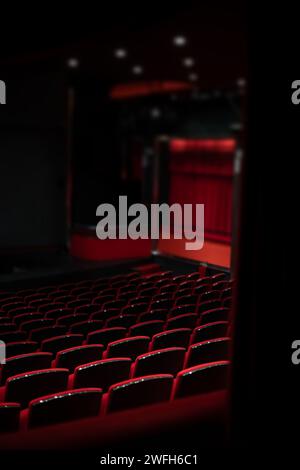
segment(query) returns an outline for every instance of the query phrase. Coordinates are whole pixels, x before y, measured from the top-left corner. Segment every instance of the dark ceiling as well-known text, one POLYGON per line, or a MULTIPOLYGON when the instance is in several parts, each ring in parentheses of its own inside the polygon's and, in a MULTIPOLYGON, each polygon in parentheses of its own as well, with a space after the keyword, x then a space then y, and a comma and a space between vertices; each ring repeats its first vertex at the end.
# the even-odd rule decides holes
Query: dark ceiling
POLYGON ((67 20, 58 10, 45 11, 41 20, 37 20, 18 26, 18 36, 11 34, 7 37, 6 30, 1 33, 0 65, 2 70, 16 65, 37 66, 44 64, 56 68, 64 67, 68 58, 74 57, 78 59, 80 72, 112 84, 140 80, 187 80, 191 73, 197 74, 199 88, 230 86, 246 73, 245 25, 243 8, 243 2, 198 2, 186 1, 180 7, 165 1, 151 3, 141 2, 138 7, 116 3, 104 6, 104 2, 99 3, 99 8, 94 12, 86 8, 81 11, 73 12, 67 20), (172 45, 172 38, 179 33, 188 38, 186 46, 179 48, 172 45), (121 60, 114 57, 114 49, 123 46, 128 52, 127 58, 121 60), (183 66, 182 61, 186 57, 192 57, 195 61, 194 67, 188 69, 183 66), (143 73, 137 77, 131 72, 134 65, 142 65, 143 73))

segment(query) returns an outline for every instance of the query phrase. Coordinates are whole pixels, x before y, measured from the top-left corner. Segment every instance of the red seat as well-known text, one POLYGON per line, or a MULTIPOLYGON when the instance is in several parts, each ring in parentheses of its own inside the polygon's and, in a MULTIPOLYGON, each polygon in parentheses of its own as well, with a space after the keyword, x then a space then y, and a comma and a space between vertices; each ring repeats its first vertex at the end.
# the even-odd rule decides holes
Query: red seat
POLYGON ((229 323, 226 321, 217 321, 219 322, 208 323, 201 326, 195 328, 192 334, 190 344, 193 344, 212 339, 222 337, 226 337, 228 329, 229 323))
POLYGON ((105 405, 105 412, 107 413, 114 412, 126 409, 134 408, 151 404, 168 401, 170 397, 172 387, 173 379, 172 375, 162 374, 128 380, 111 386, 109 390, 105 405))
POLYGON ((56 297, 55 301, 67 304, 69 302, 76 300, 76 297, 72 295, 61 295, 63 296, 56 297))
POLYGON ((107 319, 105 323, 105 328, 118 327, 123 327, 128 328, 134 324, 136 320, 136 316, 134 315, 122 315, 114 317, 107 319))
POLYGON ((114 327, 112 328, 107 328, 89 333, 87 336, 87 341, 86 339, 87 344, 103 344, 105 347, 111 342, 121 339, 125 337, 127 332, 126 328, 122 327, 114 327))
POLYGON ((43 318, 45 314, 41 313, 32 312, 30 313, 25 313, 20 315, 16 315, 13 320, 14 320, 15 324, 19 326, 20 325, 25 322, 33 320, 39 320, 43 318))
POLYGON ((47 352, 37 352, 15 356, 7 359, 5 364, 2 365, 1 373, 1 377, 0 384, 4 384, 8 378, 15 375, 20 374, 24 372, 51 368, 52 354, 47 352))
POLYGON ((212 284, 212 286, 211 286, 213 290, 220 290, 218 291, 225 289, 229 288, 228 287, 228 281, 226 281, 222 280, 224 281, 219 281, 212 284))
POLYGON ((32 330, 45 327, 52 326, 56 323, 55 322, 53 319, 40 319, 38 320, 32 320, 24 322, 20 325, 20 329, 24 331, 29 332, 32 330))
POLYGON ((88 333, 101 329, 103 325, 103 321, 99 320, 87 320, 89 321, 84 321, 76 323, 72 325, 71 326, 69 330, 70 333, 87 335, 88 333))
POLYGON ((73 313, 73 310, 68 308, 60 308, 56 309, 50 310, 45 314, 45 318, 55 319, 56 320, 64 316, 65 316, 69 315, 73 313))
POLYGON ((196 306, 191 304, 185 304, 187 305, 176 306, 178 307, 173 307, 169 313, 168 318, 172 318, 177 316, 185 314, 196 313, 196 306))
POLYGON ((31 300, 28 304, 28 305, 32 310, 36 311, 36 310, 38 311, 40 307, 49 303, 49 299, 47 298, 39 298, 35 300, 31 300))
POLYGON ((60 325, 55 325, 53 326, 52 326, 41 328, 36 329, 31 331, 29 335, 29 340, 40 342, 47 339, 52 338, 56 336, 64 335, 67 331, 67 327, 60 325))
POLYGON ((7 333, 17 331, 18 328, 15 323, 9 322, 8 323, 4 323, 0 324, 0 336, 3 333, 7 333))
POLYGON ((165 321, 167 317, 168 313, 168 309, 158 309, 156 310, 152 310, 148 312, 142 313, 138 316, 138 322, 141 323, 150 321, 157 320, 165 321))
POLYGON ((223 300, 228 297, 232 297, 232 288, 227 288, 223 290, 221 294, 221 297, 223 300))
POLYGON ((190 304, 196 306, 198 302, 198 297, 200 296, 193 294, 195 295, 188 295, 180 297, 176 299, 175 304, 176 306, 180 306, 190 304))
POLYGON ((27 306, 23 306, 23 307, 16 308, 9 311, 9 313, 11 317, 15 317, 21 315, 30 313, 34 313, 32 308, 31 308, 27 306))
POLYGON ((50 311, 56 310, 59 309, 63 309, 67 306, 63 303, 54 302, 50 302, 47 304, 41 305, 38 309, 38 311, 43 313, 47 313, 50 311))
POLYGON ((182 369, 183 364, 185 355, 185 348, 172 347, 174 348, 167 348, 150 352, 137 357, 135 362, 132 367, 131 377, 139 377, 147 375, 156 374, 167 374, 176 375, 178 371, 182 369))
POLYGON ((20 409, 21 409, 20 404, 16 403, 0 403, 0 433, 9 432, 14 432, 19 429, 19 425, 20 409))
POLYGON ((150 343, 150 338, 146 336, 140 336, 136 337, 125 338, 111 343, 110 342, 102 358, 122 357, 127 357, 133 359, 142 354, 148 351, 149 341, 150 343))
POLYGON ((78 299, 71 301, 67 302, 66 306, 68 307, 66 308, 76 309, 78 307, 86 305, 87 301, 87 299, 83 298, 85 299, 80 298, 82 299, 78 299))
POLYGON ((12 331, 14 332, 0 333, 0 340, 7 344, 7 343, 21 341, 25 341, 27 338, 27 333, 23 331, 12 331))
POLYGON ((5 401, 18 402, 21 406, 23 408, 27 407, 29 402, 34 399, 42 396, 48 394, 63 391, 67 389, 69 372, 68 369, 50 369, 46 370, 42 370, 20 374, 7 379, 5 387, 5 401))
POLYGON ((202 313, 207 311, 221 307, 221 301, 219 300, 206 300, 208 301, 200 302, 200 303, 198 307, 198 313, 202 313))
POLYGON ((88 389, 80 389, 52 394, 34 400, 30 402, 28 410, 24 410, 22 413, 22 420, 24 427, 33 428, 53 424, 85 418, 97 416, 99 413, 101 405, 102 393, 101 389, 96 389, 90 388, 88 389))
POLYGON ((198 318, 197 314, 185 314, 169 319, 166 324, 165 327, 166 330, 181 328, 194 328, 198 319, 198 318))
POLYGON ((204 325, 208 323, 211 323, 221 321, 228 321, 229 313, 229 308, 220 307, 211 310, 205 311, 207 312, 202 313, 201 317, 199 321, 200 325, 204 325))
POLYGON ((170 330, 159 333, 153 336, 149 349, 151 351, 164 348, 176 347, 180 347, 187 348, 190 340, 190 335, 192 330, 188 328, 180 328, 178 329, 170 330))
POLYGON ((68 349, 73 347, 80 346, 83 342, 84 336, 80 334, 68 334, 66 335, 58 336, 43 340, 41 346, 41 351, 50 352, 55 356, 60 350, 68 349))
POLYGON ((0 324, 10 323, 11 322, 11 318, 8 316, 6 316, 5 313, 3 317, 3 313, 1 311, 0 313, 0 324))
POLYGON ((178 287, 177 284, 168 284, 161 287, 160 292, 162 294, 166 293, 170 293, 172 294, 176 291, 178 287))
POLYGON ((57 324, 60 325, 64 325, 69 327, 74 324, 77 323, 84 321, 88 319, 88 314, 87 314, 72 313, 65 316, 62 316, 57 319, 57 324))
POLYGON ((127 300, 113 300, 111 301, 106 302, 103 304, 103 308, 116 308, 121 310, 121 309, 127 305, 127 300))
POLYGON ((228 360, 229 356, 229 350, 230 340, 227 336, 222 338, 219 338, 205 341, 191 345, 188 350, 187 353, 184 366, 185 368, 189 368, 199 364, 210 363, 208 362, 224 361, 228 360))
POLYGON ((196 285, 193 290, 193 293, 197 295, 201 295, 205 293, 210 291, 211 289, 211 288, 210 284, 199 284, 201 285, 196 285))
POLYGON ((128 336, 147 336, 151 337, 155 334, 163 330, 164 325, 164 321, 158 320, 155 320, 146 322, 140 323, 138 323, 130 327, 129 330, 128 336))
POLYGON ((20 299, 14 298, 16 299, 11 299, 12 301, 7 302, 9 303, 2 304, 1 309, 5 312, 9 312, 18 308, 23 307, 27 307, 26 303, 24 301, 20 301, 20 299))
POLYGON ((170 299, 167 299, 163 300, 159 300, 152 302, 151 301, 150 310, 165 309, 171 309, 173 305, 173 301, 170 299))
MULTIPOLYGON (((111 301, 114 299, 114 295, 99 295, 93 299, 92 303, 99 306, 103 306, 106 302, 111 301)), ((85 305, 83 304, 82 304, 80 305, 85 305)))
POLYGON ((147 312, 148 306, 148 304, 146 303, 136 303, 138 304, 131 305, 123 308, 122 310, 122 314, 125 315, 139 315, 139 314, 147 312))
POLYGON ((77 307, 76 306, 75 313, 78 314, 86 314, 90 315, 91 314, 99 311, 99 306, 90 304, 88 305, 84 305, 77 307))
POLYGON ((119 316, 120 312, 119 309, 104 309, 91 314, 90 316, 90 320, 102 320, 104 321, 110 318, 116 317, 119 316))
POLYGON ((71 388, 94 387, 100 388, 106 392, 111 385, 129 379, 130 375, 131 359, 127 358, 112 358, 110 359, 101 360, 78 366, 70 377, 70 384, 71 388))
POLYGON ((71 372, 79 365, 84 364, 98 360, 102 358, 103 346, 98 344, 99 345, 84 345, 66 349, 58 352, 54 361, 53 367, 60 368, 68 368, 71 372))
POLYGON ((200 303, 202 304, 207 301, 215 300, 219 300, 220 296, 220 292, 217 290, 214 291, 206 292, 202 294, 201 293, 200 299, 200 303))
POLYGON ((227 388, 228 378, 229 361, 221 361, 219 362, 215 362, 199 365, 183 370, 179 372, 174 382, 172 394, 172 398, 175 399, 202 393, 207 393, 227 388))
POLYGON ((38 343, 33 341, 22 341, 18 342, 13 342, 6 344, 6 356, 7 358, 15 356, 20 355, 26 354, 34 352, 38 349, 38 343))
POLYGON ((55 286, 42 286, 44 287, 37 288, 37 292, 40 293, 46 293, 48 294, 55 291, 55 286))
POLYGON ((134 305, 142 303, 149 305, 149 304, 151 301, 152 297, 150 296, 139 296, 135 298, 134 298, 129 301, 129 305, 134 305))

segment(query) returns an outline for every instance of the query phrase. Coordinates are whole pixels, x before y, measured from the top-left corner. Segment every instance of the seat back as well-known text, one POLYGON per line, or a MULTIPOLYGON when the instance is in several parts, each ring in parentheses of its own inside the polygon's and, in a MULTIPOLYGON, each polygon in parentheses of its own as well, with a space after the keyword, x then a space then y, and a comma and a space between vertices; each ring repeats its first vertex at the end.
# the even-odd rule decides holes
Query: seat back
POLYGON ((107 391, 111 385, 129 379, 130 373, 130 369, 132 361, 128 358, 112 358, 93 362, 76 367, 73 378, 73 382, 72 384, 74 388, 93 387, 101 388, 103 391, 107 391))
POLYGON ((16 402, 20 403, 21 407, 23 408, 27 407, 29 402, 33 399, 48 394, 63 391, 67 389, 69 372, 68 369, 50 369, 46 370, 41 370, 32 372, 28 372, 11 377, 7 379, 5 387, 5 401, 16 402))
POLYGON ((208 323, 211 323, 219 321, 228 321, 229 313, 229 308, 220 307, 211 310, 205 311, 207 312, 202 313, 200 320, 200 325, 204 325, 208 323))
POLYGON ((53 326, 45 327, 36 329, 31 331, 29 337, 29 339, 34 341, 41 342, 44 340, 55 337, 56 336, 64 335, 67 331, 67 327, 65 326, 59 325, 55 325, 53 326))
POLYGON ((155 375, 132 379, 115 385, 111 386, 109 390, 106 408, 106 413, 118 411, 131 408, 134 408, 155 403, 168 401, 170 398, 173 380, 172 375, 164 374, 159 375, 155 375))
POLYGON ((229 323, 228 321, 217 321, 219 322, 208 323, 201 326, 195 328, 192 334, 190 344, 193 344, 207 340, 227 336, 227 334, 229 323))
POLYGON ((122 327, 113 327, 111 328, 107 328, 100 330, 94 331, 88 334, 87 337, 87 344, 102 344, 106 347, 109 343, 123 338, 125 337, 127 332, 126 328, 122 327))
POLYGON ((228 381, 229 361, 220 361, 211 363, 199 365, 183 370, 179 372, 174 382, 172 394, 172 398, 174 399, 188 396, 203 393, 207 393, 227 388, 228 381))
POLYGON ((132 377, 139 377, 154 374, 168 374, 175 375, 182 369, 186 350, 184 348, 176 347, 172 347, 154 351, 138 356, 132 368, 132 377))
POLYGON ((33 341, 22 341, 18 342, 13 342, 6 344, 6 356, 7 358, 15 356, 24 354, 28 354, 34 352, 38 349, 38 343, 33 341))
POLYGON ((190 335, 192 331, 190 328, 177 328, 179 329, 168 330, 157 334, 153 336, 149 350, 151 351, 164 348, 175 347, 182 347, 187 348, 190 340, 190 335))
POLYGON ((164 325, 164 321, 160 320, 155 320, 151 321, 139 323, 138 323, 134 325, 129 328, 129 336, 147 336, 151 337, 155 334, 163 330, 164 325))
POLYGON ((47 352, 34 352, 36 353, 25 354, 12 357, 7 359, 5 364, 2 365, 1 374, 0 384, 4 384, 8 378, 15 375, 20 374, 24 372, 50 368, 53 355, 47 352))
POLYGON ((91 389, 79 389, 57 393, 36 399, 30 402, 28 414, 27 428, 33 428, 58 423, 79 419, 97 416, 100 410, 102 395, 101 389, 91 389))
POLYGON ((89 321, 84 321, 73 324, 70 328, 70 333, 87 335, 89 332, 94 331, 101 329, 103 325, 103 321, 99 320, 87 320, 89 321))
POLYGON ((41 351, 51 352, 55 356, 59 351, 81 345, 84 339, 84 336, 79 334, 68 334, 54 337, 49 339, 43 340, 41 346, 41 351))
POLYGON ((165 325, 166 330, 170 329, 181 328, 193 328, 196 324, 198 318, 197 314, 185 314, 172 318, 167 321, 166 326, 165 325))
POLYGON ((222 338, 219 338, 205 341, 191 345, 188 350, 184 366, 185 368, 189 368, 197 365, 211 362, 222 361, 228 360, 229 356, 229 350, 230 340, 227 336, 222 338))
POLYGON ((148 347, 150 340, 150 338, 146 336, 140 336, 134 337, 126 338, 110 343, 109 344, 106 351, 104 356, 105 358, 120 357, 127 357, 133 359, 142 354, 148 351, 148 347))
POLYGON ((102 357, 103 346, 99 344, 97 345, 87 345, 79 346, 59 351, 54 362, 54 366, 57 368, 68 368, 71 372, 79 365, 89 363, 101 359, 102 357))

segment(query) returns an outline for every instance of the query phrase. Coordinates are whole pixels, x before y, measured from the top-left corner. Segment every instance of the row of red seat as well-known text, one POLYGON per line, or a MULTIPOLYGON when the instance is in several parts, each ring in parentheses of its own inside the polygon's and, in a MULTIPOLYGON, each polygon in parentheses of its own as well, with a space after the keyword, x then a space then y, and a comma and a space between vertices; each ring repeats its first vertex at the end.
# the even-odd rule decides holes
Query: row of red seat
MULTIPOLYGON (((149 352, 150 338, 145 336, 132 337, 110 343, 104 351, 104 345, 98 344, 79 346, 59 351, 55 356, 50 352, 37 352, 15 356, 7 359, 6 363, 2 365, 1 370, 0 382, 3 386, 9 378, 21 373, 25 373, 29 371, 47 369, 51 367, 58 368, 65 368, 72 372, 78 366, 102 359, 118 358, 122 357, 129 358, 136 361, 136 365, 141 372, 142 370, 144 376, 148 370, 150 374, 161 372, 167 368, 168 373, 173 373, 177 372, 184 367, 185 368, 202 363, 224 359, 228 359, 228 337, 220 337, 192 344, 188 347, 187 352, 182 340, 186 340, 190 332, 186 330, 174 330, 172 333, 176 340, 172 341, 175 346, 153 350, 149 352), (177 351, 174 358, 170 351, 170 348, 177 351), (178 368, 176 369, 174 361, 178 363, 178 368), (178 356, 178 347, 181 350, 178 356), (182 359, 179 361, 179 355, 182 359)), ((1 387, 0 389, 0 399, 1 397, 1 387)))
MULTIPOLYGON (((225 368, 220 366, 210 367, 214 362, 228 361, 229 307, 231 302, 232 282, 226 280, 224 274, 201 277, 199 273, 175 276, 170 271, 143 276, 135 273, 34 289, 28 289, 15 292, 0 292, 0 338, 6 342, 7 362, 1 368, 1 382, 0 396, 7 401, 0 406, 0 413, 6 423, 5 414, 15 415, 19 409, 29 406, 28 410, 22 412, 21 422, 30 427, 51 422, 51 416, 42 420, 40 413, 45 417, 51 408, 59 410, 61 406, 53 403, 71 403, 65 407, 70 410, 70 419, 81 417, 74 412, 72 403, 81 402, 85 410, 94 409, 92 415, 99 415, 100 406, 95 406, 95 400, 102 403, 101 410, 107 412, 139 405, 140 400, 147 400, 147 391, 160 382, 169 385, 168 399, 213 388, 214 380, 198 379, 225 368), (176 375, 175 383, 189 383, 189 376, 194 385, 185 392, 173 390, 182 390, 183 385, 172 385, 176 375), (120 393, 122 405, 112 405, 120 393), (41 395, 57 392, 53 397, 41 398, 41 395), (153 374, 168 375, 154 380, 153 374), (45 403, 49 403, 48 411, 34 411, 44 409, 45 403), (196 365, 197 373, 186 369, 196 365), (139 395, 146 385, 145 397, 139 395), (10 401, 18 401, 19 405, 9 405, 10 401), (138 395, 132 392, 136 386, 139 391, 138 395), (119 390, 130 390, 123 395, 119 390), (126 393, 131 397, 127 404, 126 393), (127 380, 126 384, 119 384, 122 380, 127 380), (67 375, 67 387, 64 381, 67 375), (211 365, 203 367, 206 362, 211 365)), ((68 413, 54 411, 55 422, 68 420, 68 413)), ((165 391, 155 395, 163 399, 165 391)), ((11 429, 8 422, 6 429, 11 429)))
MULTIPOLYGON (((6 431, 15 431, 19 429, 25 429, 94 416, 110 413, 176 399, 200 393, 205 393, 226 388, 228 375, 228 361, 219 361, 219 362, 204 364, 184 370, 178 373, 175 380, 171 374, 155 374, 127 380, 112 385, 105 394, 101 388, 92 387, 61 391, 60 390, 66 387, 68 380, 68 369, 50 369, 29 374, 23 378, 29 382, 33 377, 36 381, 35 387, 56 389, 56 392, 31 400, 28 407, 21 411, 21 403, 0 403, 0 429, 4 427, 6 431)), ((30 388, 27 382, 27 388, 18 391, 26 398, 26 393, 30 388)), ((23 377, 15 377, 15 381, 22 380, 23 377)), ((115 362, 121 360, 116 358, 115 362)), ((127 365, 123 358, 123 363, 127 365)))

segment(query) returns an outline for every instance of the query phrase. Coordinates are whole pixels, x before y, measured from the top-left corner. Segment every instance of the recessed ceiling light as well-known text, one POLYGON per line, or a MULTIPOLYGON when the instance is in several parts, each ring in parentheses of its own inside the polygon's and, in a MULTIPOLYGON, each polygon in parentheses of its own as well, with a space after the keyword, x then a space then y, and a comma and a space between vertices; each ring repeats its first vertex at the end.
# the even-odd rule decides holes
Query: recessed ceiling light
POLYGON ((240 88, 244 88, 246 85, 246 79, 241 77, 242 78, 238 78, 237 81, 237 86, 240 88))
POLYGON ((159 108, 155 107, 151 109, 150 114, 151 118, 154 119, 159 119, 161 116, 161 110, 159 108))
POLYGON ((187 57, 183 59, 183 64, 184 66, 189 68, 194 66, 195 62, 195 60, 191 57, 187 57))
POLYGON ((79 58, 72 57, 67 60, 67 66, 70 68, 74 69, 78 68, 80 63, 78 59, 79 58))
POLYGON ((176 35, 178 36, 174 36, 173 40, 173 44, 178 47, 182 47, 186 45, 187 43, 187 38, 185 36, 181 35, 176 35))
POLYGON ((195 82, 198 80, 198 75, 195 73, 190 73, 188 77, 190 81, 195 82))
POLYGON ((114 52, 114 56, 119 59, 121 59, 126 58, 128 54, 126 49, 122 48, 116 48, 114 52))
POLYGON ((134 67, 133 65, 132 72, 135 75, 141 75, 143 72, 143 67, 140 65, 135 65, 134 67))

